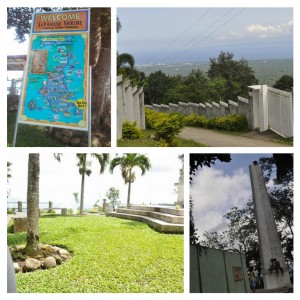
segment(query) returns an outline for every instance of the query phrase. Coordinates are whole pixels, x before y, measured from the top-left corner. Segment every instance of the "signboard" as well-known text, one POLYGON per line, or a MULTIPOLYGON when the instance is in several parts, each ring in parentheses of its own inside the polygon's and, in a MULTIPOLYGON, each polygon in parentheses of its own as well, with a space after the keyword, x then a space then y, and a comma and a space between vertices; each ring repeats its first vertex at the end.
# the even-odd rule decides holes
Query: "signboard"
POLYGON ((80 10, 76 11, 69 11, 45 13, 36 13, 33 18, 32 31, 27 59, 19 117, 19 122, 23 123, 66 128, 81 130, 88 130, 88 108, 89 103, 88 99, 89 93, 88 88, 89 76, 89 10, 80 10))
POLYGON ((232 267, 233 273, 233 277, 234 281, 239 281, 243 280, 243 276, 242 269, 241 267, 232 267))

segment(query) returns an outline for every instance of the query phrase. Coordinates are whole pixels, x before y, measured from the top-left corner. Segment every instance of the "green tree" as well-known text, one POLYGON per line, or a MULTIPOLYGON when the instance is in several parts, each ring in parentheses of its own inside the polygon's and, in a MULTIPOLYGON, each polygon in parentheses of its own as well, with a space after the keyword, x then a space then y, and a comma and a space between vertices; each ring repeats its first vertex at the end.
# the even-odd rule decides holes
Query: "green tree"
POLYGON ((233 100, 237 100, 237 96, 248 97, 248 86, 259 83, 258 82, 254 75, 254 72, 245 59, 237 60, 239 61, 233 59, 234 56, 233 53, 220 51, 221 52, 217 58, 210 58, 210 67, 207 73, 209 78, 213 79, 217 77, 223 78, 226 82, 226 88, 222 95, 223 101, 233 100))
POLYGON ((10 174, 11 170, 11 167, 12 163, 11 162, 7 162, 7 182, 11 177, 11 172, 10 174))
POLYGON ((118 16, 117 17, 117 21, 116 25, 117 33, 119 33, 122 28, 122 25, 120 20, 118 16))
POLYGON ((142 172, 141 175, 143 175, 151 168, 151 164, 149 159, 146 155, 134 153, 127 153, 120 157, 116 157, 111 161, 110 166, 110 170, 112 174, 116 166, 120 166, 121 171, 125 184, 128 184, 127 207, 128 206, 129 208, 130 204, 131 188, 131 184, 135 181, 136 177, 135 175, 134 168, 138 167, 142 172))
POLYGON ((28 172, 27 195, 27 243, 25 248, 26 254, 32 257, 36 257, 41 253, 41 249, 39 241, 39 187, 40 167, 39 154, 34 153, 30 153, 28 163, 28 172))
POLYGON ((78 197, 79 193, 77 192, 73 192, 74 199, 77 204, 79 201, 78 197))
POLYGON ((145 87, 145 102, 149 104, 154 104, 152 103, 158 104, 162 103, 166 92, 171 88, 174 86, 172 86, 172 82, 169 77, 169 76, 165 75, 162 71, 157 71, 155 72, 150 74, 147 78, 147 84, 145 87))
MULTIPOLYGON (((110 123, 111 125, 110 109, 111 105, 110 100, 110 95, 111 53, 111 12, 110 8, 105 8, 93 7, 91 9, 90 22, 90 65, 92 68, 92 91, 91 100, 92 112, 91 116, 92 138, 92 146, 102 146, 110 143, 110 123)), ((38 7, 33 8, 29 7, 15 7, 11 8, 7 8, 7 29, 15 28, 16 40, 20 42, 20 43, 25 41, 25 35, 30 33, 32 14, 35 12, 68 10, 77 8, 55 7, 51 8, 43 7, 44 8, 38 7)))
POLYGON ((119 197, 120 192, 119 189, 115 188, 116 187, 112 187, 107 191, 106 196, 110 201, 110 203, 113 207, 113 210, 115 210, 115 206, 120 204, 119 197))
POLYGON ((293 76, 287 75, 282 75, 276 82, 273 86, 275 88, 289 92, 292 92, 293 90, 293 76))
MULTIPOLYGON (((77 165, 79 168, 79 172, 81 176, 81 184, 80 205, 80 215, 84 214, 83 213, 84 199, 85 175, 89 176, 93 172, 92 171, 89 167, 89 163, 87 160, 87 153, 80 153, 76 154, 78 161, 77 165)), ((105 169, 109 162, 109 154, 101 154, 91 153, 92 157, 96 158, 100 166, 100 174, 102 174, 105 170, 105 169)))
MULTIPOLYGON (((81 182, 80 203, 80 215, 84 214, 83 213, 84 199, 85 175, 89 176, 93 172, 92 171, 89 167, 91 163, 90 161, 87 161, 87 153, 77 153, 76 156, 78 160, 77 166, 79 167, 79 173, 81 176, 81 182)), ((109 154, 101 153, 103 154, 91 153, 91 157, 93 157, 98 161, 100 168, 100 175, 101 173, 102 175, 109 163, 109 154)), ((54 154, 54 158, 58 161, 60 162, 63 154, 57 153, 58 154, 54 154)), ((73 193, 76 202, 78 202, 78 193, 73 193)))

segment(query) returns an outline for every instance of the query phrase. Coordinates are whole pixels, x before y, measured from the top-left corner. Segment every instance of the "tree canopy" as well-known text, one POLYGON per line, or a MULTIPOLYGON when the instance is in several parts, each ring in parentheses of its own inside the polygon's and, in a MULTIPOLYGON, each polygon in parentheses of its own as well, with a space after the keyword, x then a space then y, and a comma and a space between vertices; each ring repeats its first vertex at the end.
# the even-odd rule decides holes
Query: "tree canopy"
POLYGON ((287 75, 282 75, 276 82, 273 86, 275 88, 289 92, 292 92, 293 90, 293 85, 294 87, 293 80, 293 76, 287 75))
POLYGON ((122 156, 118 156, 113 159, 110 164, 110 172, 112 173, 116 166, 119 166, 121 170, 122 176, 124 180, 125 184, 128 184, 128 188, 127 205, 128 207, 130 205, 131 187, 131 183, 133 183, 134 182, 136 178, 134 170, 137 166, 141 171, 141 175, 144 175, 151 167, 151 163, 149 159, 146 155, 142 154, 134 153, 127 153, 122 156))
POLYGON ((238 96, 248 97, 248 86, 259 83, 254 74, 254 72, 245 59, 238 60, 234 60, 234 54, 227 52, 221 52, 217 58, 210 58, 210 67, 206 74, 200 70, 192 70, 188 76, 167 76, 161 70, 150 74, 147 78, 145 89, 145 102, 149 104, 155 103, 158 104, 163 104, 183 102, 208 103, 221 101, 226 102, 229 100, 237 100, 238 96))

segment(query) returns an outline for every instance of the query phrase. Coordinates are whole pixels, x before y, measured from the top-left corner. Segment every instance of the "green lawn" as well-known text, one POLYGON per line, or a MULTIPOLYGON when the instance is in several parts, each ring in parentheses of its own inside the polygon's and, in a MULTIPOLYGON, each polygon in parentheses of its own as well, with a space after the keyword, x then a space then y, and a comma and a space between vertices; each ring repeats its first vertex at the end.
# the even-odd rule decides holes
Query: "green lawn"
MULTIPOLYGON (((56 293, 103 292, 108 293, 143 292, 147 293, 168 292, 183 293, 184 248, 183 235, 163 234, 156 232, 143 223, 134 221, 102 216, 90 216, 80 217, 70 216, 66 217, 58 216, 40 217, 40 242, 64 247, 72 252, 73 256, 71 260, 53 269, 33 272, 17 274, 17 284, 18 292, 42 293, 47 292, 56 293)), ((8 245, 26 244, 26 233, 8 234, 8 245)))
MULTIPOLYGON (((131 140, 127 139, 119 139, 117 142, 117 146, 120 147, 161 147, 161 146, 158 141, 150 139, 149 140, 149 136, 154 135, 154 131, 153 130, 145 129, 146 130, 141 130, 141 138, 139 139, 135 139, 131 140)), ((178 138, 177 137, 178 147, 206 147, 206 145, 204 144, 199 143, 192 140, 189 140, 178 138)))
MULTIPOLYGON (((30 125, 22 124, 18 124, 18 131, 16 145, 18 147, 52 147, 65 146, 64 144, 58 143, 52 139, 46 136, 45 131, 45 127, 41 126, 30 125)), ((7 146, 12 146, 16 119, 17 115, 16 113, 7 113, 7 146)))

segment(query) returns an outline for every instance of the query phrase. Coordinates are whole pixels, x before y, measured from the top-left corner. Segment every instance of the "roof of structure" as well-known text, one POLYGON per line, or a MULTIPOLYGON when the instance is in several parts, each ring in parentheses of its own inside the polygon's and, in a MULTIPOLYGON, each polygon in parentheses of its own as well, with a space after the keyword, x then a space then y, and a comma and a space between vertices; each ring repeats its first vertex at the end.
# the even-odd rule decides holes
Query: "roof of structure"
POLYGON ((24 67, 26 63, 27 55, 11 55, 7 56, 7 70, 10 71, 23 71, 24 67))

